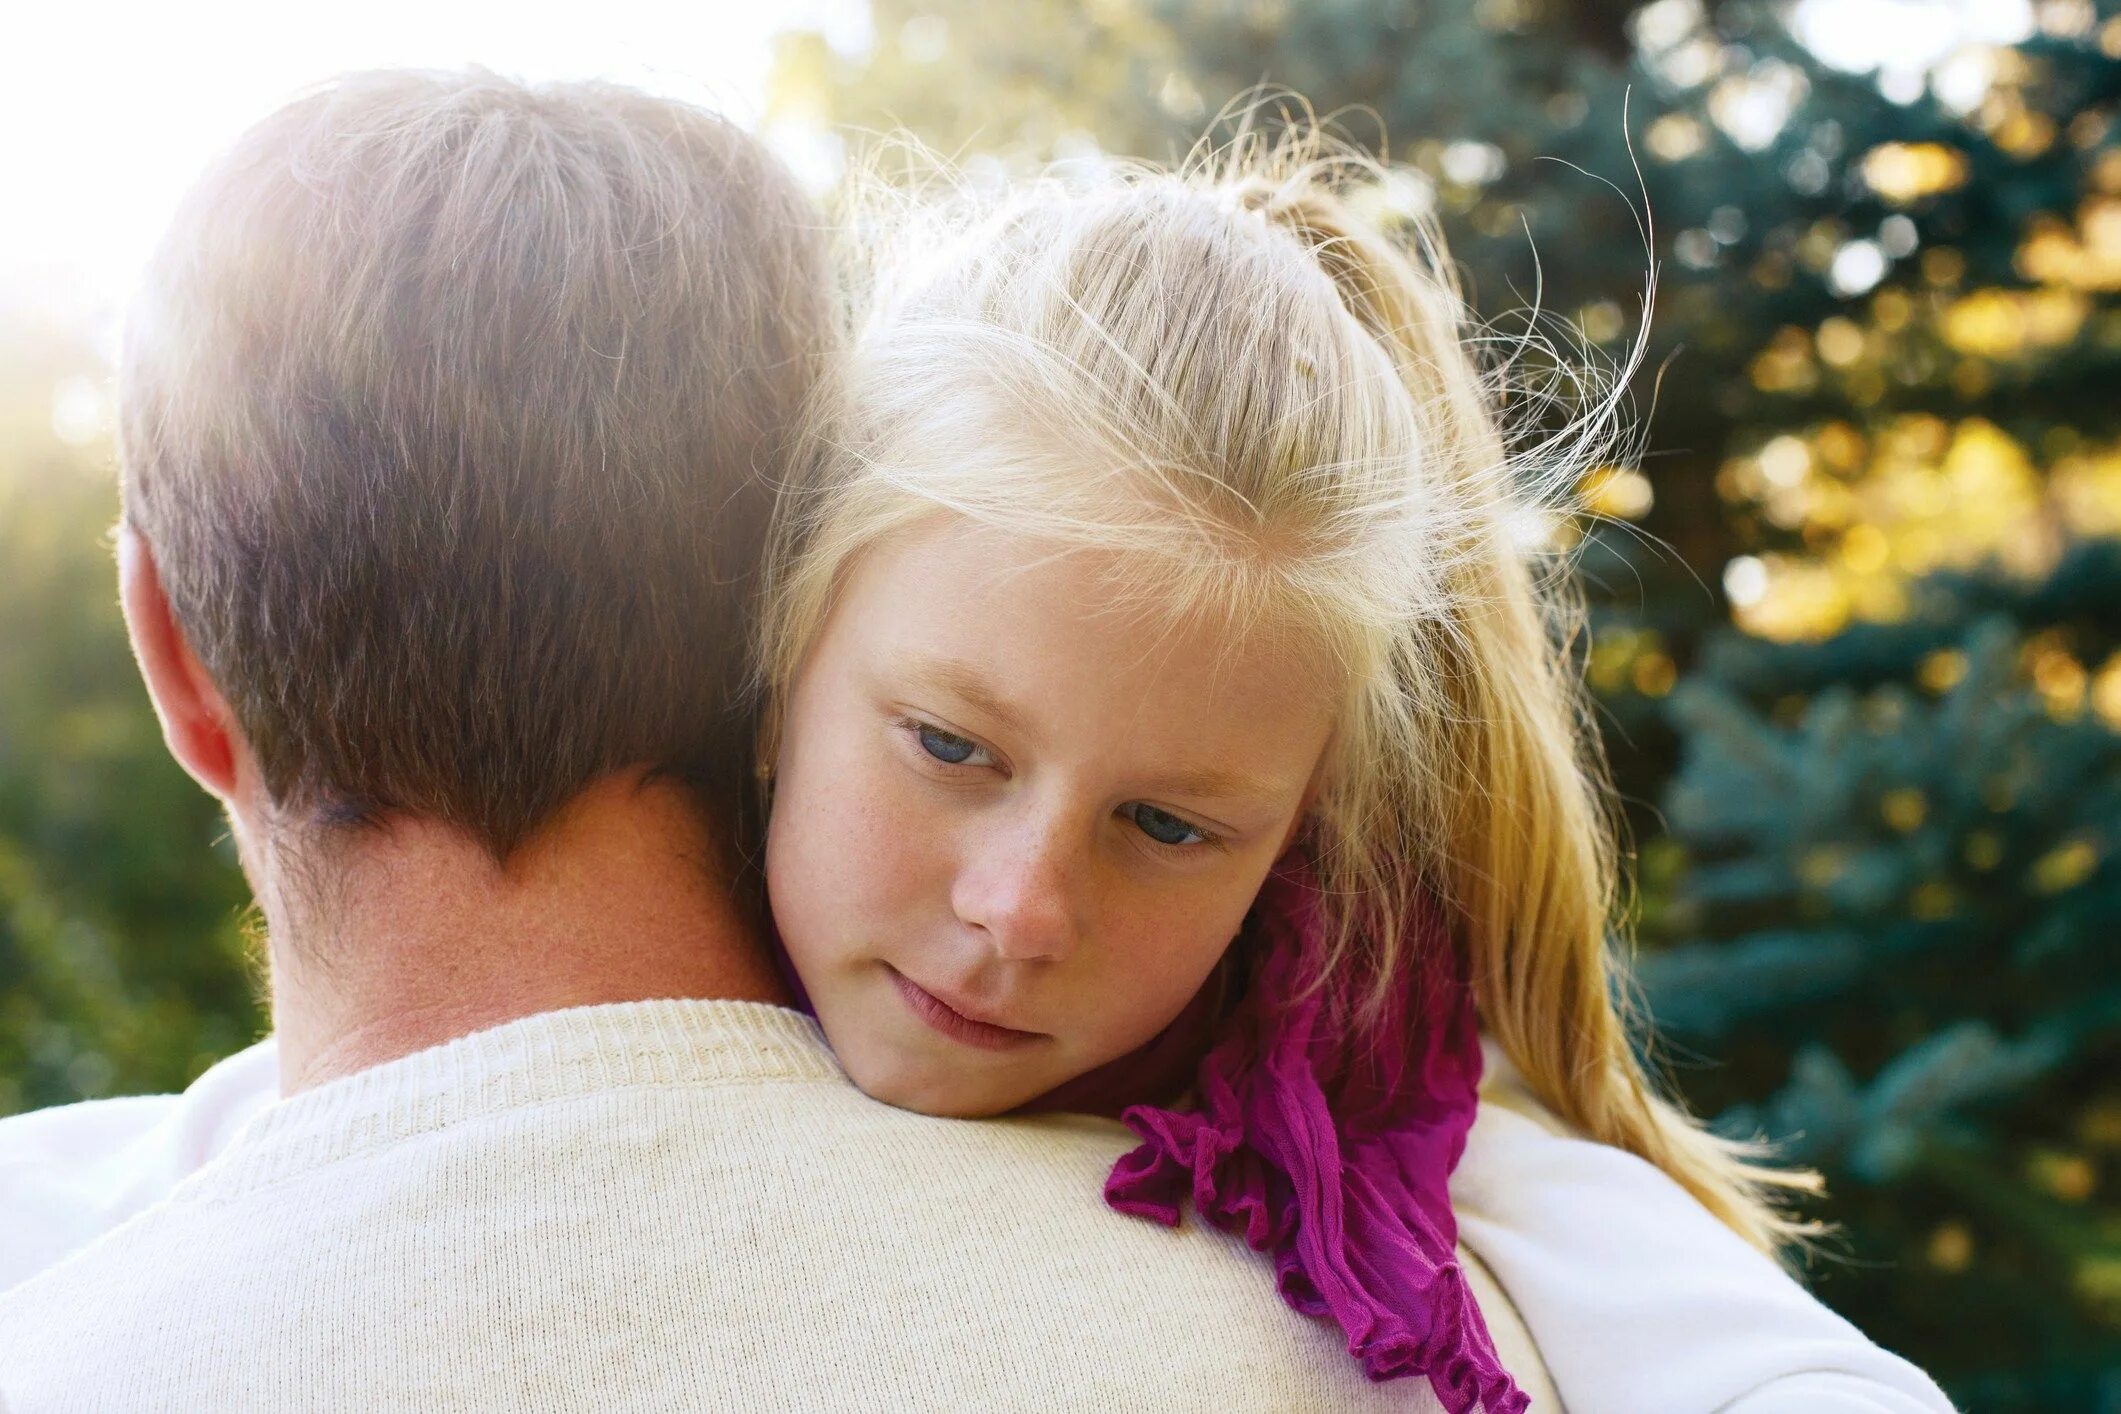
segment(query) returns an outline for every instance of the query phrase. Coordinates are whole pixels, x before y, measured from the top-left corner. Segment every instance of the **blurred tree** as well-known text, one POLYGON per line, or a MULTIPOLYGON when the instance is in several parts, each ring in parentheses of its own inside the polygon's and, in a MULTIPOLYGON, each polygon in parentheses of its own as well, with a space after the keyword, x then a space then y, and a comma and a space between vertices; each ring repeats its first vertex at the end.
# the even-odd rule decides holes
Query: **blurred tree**
MULTIPOLYGON (((2013 43, 1905 44, 1829 65, 1856 6, 1561 0, 1108 0, 987 7, 956 0, 876 0, 873 44, 855 54, 797 35, 782 50, 769 121, 793 136, 831 124, 910 129, 968 169, 1118 153, 1168 159, 1185 153, 1225 104, 1264 81, 1292 89, 1419 176, 1400 196, 1440 216, 1481 319, 1507 338, 1532 299, 1581 333, 1575 356, 1611 366, 1635 336, 1652 256, 1657 298, 1636 404, 1655 411, 1645 456, 1587 470, 1581 516, 1554 533, 1575 550, 1594 608, 1585 668, 1610 721, 1607 745, 1637 839, 1643 983, 1669 1046, 1715 1059, 1678 1075, 1695 1104, 1735 1132, 1767 1131, 1828 1173, 1852 1262, 1820 1267, 1821 1293, 1982 1409, 2121 1407, 2118 1053, 2121 642, 2121 377, 2121 5, 2065 0, 1984 11, 1990 30, 2021 20, 2013 43)), ((1970 10, 1904 5, 1908 24, 1967 24, 1970 10)))
POLYGON ((1702 668, 1667 699, 1688 745, 1667 796, 1672 833, 1648 846, 1647 868, 1669 877, 1656 934, 1684 940, 1642 958, 1639 977, 1668 1049, 1717 1061, 1683 1076, 1693 1098, 1734 1135, 1772 1134, 1793 1158, 1825 1169, 1854 1255, 1891 1264, 1819 1265, 1820 1292, 1846 1305, 1879 1340, 1928 1359, 1972 1409, 2091 1408, 2111 1385, 2116 1323, 2121 1325, 2121 1223, 2103 1179, 2121 1153, 2121 856, 2121 661, 2095 689, 2054 663, 2096 642, 2111 654, 2121 627, 2121 541, 2084 546, 2043 586, 1959 576, 1919 584, 1918 609, 1904 624, 1857 627, 1820 644, 1774 645, 1730 634, 1713 641, 1702 668))
POLYGON ((263 1033, 236 920, 247 898, 214 805, 169 758, 126 647, 106 538, 117 508, 104 410, 104 361, 79 337, 17 319, 0 345, 0 561, 8 589, 0 598, 0 1113, 104 1095, 178 1089, 207 1065, 263 1033))

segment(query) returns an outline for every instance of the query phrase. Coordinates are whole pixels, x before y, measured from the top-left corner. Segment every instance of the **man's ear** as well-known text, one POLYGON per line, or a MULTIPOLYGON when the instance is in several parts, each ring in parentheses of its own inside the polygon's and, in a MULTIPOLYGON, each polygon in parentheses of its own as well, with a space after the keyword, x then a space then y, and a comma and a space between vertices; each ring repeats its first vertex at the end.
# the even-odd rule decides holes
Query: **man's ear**
POLYGON ((206 791, 225 801, 234 796, 239 778, 239 760, 248 750, 224 698, 197 658, 171 610, 149 542, 130 525, 120 525, 117 541, 117 560, 121 605, 133 650, 171 754, 206 791))

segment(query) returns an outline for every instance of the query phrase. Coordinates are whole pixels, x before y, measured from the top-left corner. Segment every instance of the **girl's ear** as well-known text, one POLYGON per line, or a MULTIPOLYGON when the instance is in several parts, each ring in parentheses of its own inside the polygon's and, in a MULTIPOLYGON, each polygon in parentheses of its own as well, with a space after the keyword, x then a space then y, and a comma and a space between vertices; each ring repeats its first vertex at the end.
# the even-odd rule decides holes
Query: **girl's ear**
POLYGON ((120 526, 116 547, 121 606, 136 659, 170 751, 181 766, 209 793, 226 802, 236 793, 248 747, 224 698, 195 654, 170 607, 149 542, 131 526, 120 526))

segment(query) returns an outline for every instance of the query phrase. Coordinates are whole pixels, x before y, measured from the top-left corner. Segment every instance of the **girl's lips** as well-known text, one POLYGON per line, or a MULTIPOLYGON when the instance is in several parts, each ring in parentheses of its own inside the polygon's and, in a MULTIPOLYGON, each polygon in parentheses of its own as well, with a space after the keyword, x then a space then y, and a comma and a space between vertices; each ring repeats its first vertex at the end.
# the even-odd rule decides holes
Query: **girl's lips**
POLYGON ((1042 1034, 1013 1029, 974 1019, 958 1011, 886 963, 886 971, 910 1009, 933 1029, 952 1039, 977 1048, 998 1051, 1017 1049, 1047 1039, 1042 1034))

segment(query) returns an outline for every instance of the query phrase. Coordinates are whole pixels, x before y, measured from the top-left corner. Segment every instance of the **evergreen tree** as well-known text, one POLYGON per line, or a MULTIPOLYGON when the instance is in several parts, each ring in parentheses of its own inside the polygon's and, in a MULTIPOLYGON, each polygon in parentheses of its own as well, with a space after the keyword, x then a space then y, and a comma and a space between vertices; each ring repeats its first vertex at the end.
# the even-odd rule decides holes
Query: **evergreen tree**
POLYGON ((2028 643, 2042 635, 2112 639, 2121 602, 2121 541, 2085 546, 2049 583, 2032 588, 1977 575, 1926 583, 1909 623, 1856 629, 1821 643, 1781 646, 1725 635, 1667 701, 1686 748, 1666 798, 1671 833, 1655 843, 1653 867, 1671 876, 1655 932, 1685 940, 1644 957, 1638 974, 1669 1055, 1704 1059, 1681 1074, 1691 1095, 1733 1136, 1771 1136, 1785 1155, 1825 1171, 1850 1264, 1818 1263, 1818 1287, 1886 1343, 1925 1360, 1972 1409, 2094 1408, 2112 1391, 2114 1326, 2121 1313, 2121 1224, 2102 1178, 2121 1146, 2121 856, 2121 736, 2069 694, 2043 690, 2020 669, 2028 643))

